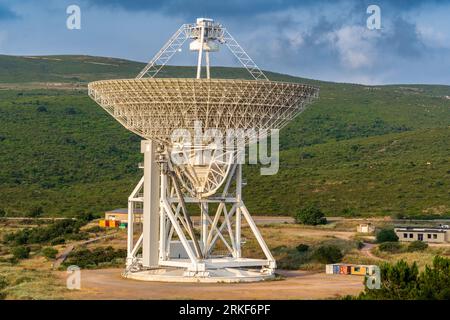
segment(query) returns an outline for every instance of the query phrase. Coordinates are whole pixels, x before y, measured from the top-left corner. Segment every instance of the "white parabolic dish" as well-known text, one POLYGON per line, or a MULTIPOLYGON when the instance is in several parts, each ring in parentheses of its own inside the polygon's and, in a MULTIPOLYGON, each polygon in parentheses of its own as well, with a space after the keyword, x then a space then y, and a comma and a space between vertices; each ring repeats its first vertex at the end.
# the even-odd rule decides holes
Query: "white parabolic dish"
POLYGON ((231 129, 250 129, 260 130, 280 129, 291 120, 305 109, 309 102, 318 95, 318 88, 303 84, 283 82, 254 80, 204 79, 160 78, 143 78, 141 79, 109 80, 91 82, 88 88, 90 97, 122 124, 126 128, 144 138, 168 143, 174 130, 178 128, 193 130, 195 121, 201 121, 204 130, 214 128, 221 130, 231 129))

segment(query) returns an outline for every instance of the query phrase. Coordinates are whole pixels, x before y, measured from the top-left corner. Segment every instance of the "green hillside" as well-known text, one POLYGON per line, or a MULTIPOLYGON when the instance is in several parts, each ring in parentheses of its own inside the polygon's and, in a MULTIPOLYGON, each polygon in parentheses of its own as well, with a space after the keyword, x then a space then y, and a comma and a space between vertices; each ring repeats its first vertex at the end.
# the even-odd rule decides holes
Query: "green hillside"
MULTIPOLYGON (((260 176, 257 167, 250 166, 245 169, 248 186, 244 190, 248 208, 256 214, 291 214, 309 202, 317 202, 328 215, 354 214, 450 214, 450 111, 450 86, 405 85, 372 87, 349 84, 339 84, 302 79, 279 74, 267 73, 271 80, 310 82, 320 87, 320 99, 281 132, 282 154, 279 174, 272 176, 260 176)), ((144 64, 118 59, 82 56, 18 57, 0 56, 0 206, 10 215, 28 214, 33 208, 41 206, 48 215, 76 215, 82 212, 98 213, 106 209, 125 206, 127 197, 141 174, 136 165, 142 159, 139 150, 140 138, 128 132, 87 97, 84 87, 87 82, 98 79, 134 77, 144 64), (68 90, 44 89, 46 81, 82 85, 68 90), (27 83, 35 83, 35 89, 28 88, 27 83), (8 88, 9 84, 15 84, 15 89, 8 88)), ((226 78, 248 78, 244 70, 236 68, 212 68, 213 77, 226 78)), ((191 77, 195 73, 192 67, 166 67, 161 75, 167 77, 191 77)))

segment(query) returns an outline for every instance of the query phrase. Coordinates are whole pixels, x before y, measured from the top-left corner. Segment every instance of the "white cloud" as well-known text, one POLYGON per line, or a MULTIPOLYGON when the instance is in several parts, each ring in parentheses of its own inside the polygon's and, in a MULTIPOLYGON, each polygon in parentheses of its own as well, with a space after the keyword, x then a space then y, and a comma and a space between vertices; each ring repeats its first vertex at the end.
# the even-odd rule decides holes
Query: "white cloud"
POLYGON ((379 32, 368 30, 367 28, 360 26, 345 26, 335 31, 331 32, 326 35, 326 39, 337 49, 342 64, 347 67, 354 69, 365 67, 370 67, 374 65, 376 57, 376 48, 375 41, 378 36, 379 32))
POLYGON ((423 42, 427 45, 432 47, 443 48, 450 48, 450 38, 448 34, 448 32, 443 32, 434 28, 430 26, 422 26, 418 25, 417 30, 418 34, 423 42))

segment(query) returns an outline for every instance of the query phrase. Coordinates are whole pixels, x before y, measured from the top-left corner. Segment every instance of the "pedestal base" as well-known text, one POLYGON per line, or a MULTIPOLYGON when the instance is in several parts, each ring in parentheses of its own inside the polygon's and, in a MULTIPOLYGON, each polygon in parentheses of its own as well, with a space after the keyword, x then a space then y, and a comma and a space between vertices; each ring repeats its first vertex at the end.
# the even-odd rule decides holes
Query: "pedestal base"
POLYGON ((177 268, 157 268, 153 269, 134 272, 127 272, 123 274, 124 278, 144 281, 167 282, 214 283, 228 283, 251 282, 255 282, 274 279, 275 275, 271 272, 265 273, 258 269, 236 268, 210 269, 200 275, 189 276, 185 269, 177 268))

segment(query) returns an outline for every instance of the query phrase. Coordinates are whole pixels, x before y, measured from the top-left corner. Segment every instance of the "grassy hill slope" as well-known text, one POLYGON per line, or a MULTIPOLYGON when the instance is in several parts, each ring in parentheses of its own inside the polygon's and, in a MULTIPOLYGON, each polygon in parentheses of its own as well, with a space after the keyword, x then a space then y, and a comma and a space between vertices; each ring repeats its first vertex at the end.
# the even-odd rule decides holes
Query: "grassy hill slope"
MULTIPOLYGON (((281 132, 282 148, 280 170, 276 176, 260 176, 257 166, 246 167, 245 172, 249 183, 244 192, 249 209, 256 214, 291 214, 308 203, 317 201, 327 214, 387 214, 450 213, 449 137, 450 133, 450 87, 421 85, 397 86, 367 86, 321 82, 272 73, 267 74, 273 80, 306 82, 320 86, 320 99, 281 132)), ((46 214, 59 215, 75 215, 82 211, 98 213, 106 209, 125 206, 128 195, 141 174, 136 164, 142 159, 139 153, 140 138, 128 132, 86 96, 86 90, 7 89, 0 92, 0 208, 4 208, 10 215, 27 214, 33 207, 42 206, 46 214)), ((38 82, 86 83, 98 79, 134 77, 144 64, 119 59, 79 56, 57 56, 32 58, 0 56, 0 84, 38 82)), ((236 68, 213 68, 213 76, 225 78, 248 78, 244 70, 236 68)), ((188 67, 168 67, 161 76, 191 77, 195 71, 188 67)))

